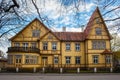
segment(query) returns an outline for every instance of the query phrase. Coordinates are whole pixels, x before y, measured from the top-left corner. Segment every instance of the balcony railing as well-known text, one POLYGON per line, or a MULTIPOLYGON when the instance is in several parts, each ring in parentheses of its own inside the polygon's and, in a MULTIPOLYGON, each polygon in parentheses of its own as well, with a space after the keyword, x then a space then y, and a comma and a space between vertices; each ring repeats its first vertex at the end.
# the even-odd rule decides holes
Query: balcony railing
POLYGON ((40 53, 40 49, 36 48, 28 47, 9 47, 8 50, 8 52, 21 52, 34 53, 40 53))

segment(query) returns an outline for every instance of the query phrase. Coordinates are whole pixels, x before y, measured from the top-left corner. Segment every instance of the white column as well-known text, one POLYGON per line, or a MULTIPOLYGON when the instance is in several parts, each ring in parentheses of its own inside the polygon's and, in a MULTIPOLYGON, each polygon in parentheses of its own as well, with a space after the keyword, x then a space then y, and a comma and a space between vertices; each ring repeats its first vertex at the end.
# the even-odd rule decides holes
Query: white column
POLYGON ((80 68, 77 68, 77 73, 80 73, 80 68))
POLYGON ((17 72, 19 72, 19 68, 17 66, 16 71, 17 72))
POLYGON ((34 67, 33 70, 34 74, 36 71, 36 67, 34 67))
POLYGON ((42 70, 44 74, 45 71, 45 68, 43 66, 42 70))
POLYGON ((0 69, 0 73, 2 71, 1 67, 0 69))
POLYGON ((60 73, 63 73, 63 68, 60 68, 60 73))
POLYGON ((94 70, 95 74, 97 72, 97 68, 95 66, 94 70))
POLYGON ((111 66, 110 71, 111 72, 113 72, 113 68, 111 66))

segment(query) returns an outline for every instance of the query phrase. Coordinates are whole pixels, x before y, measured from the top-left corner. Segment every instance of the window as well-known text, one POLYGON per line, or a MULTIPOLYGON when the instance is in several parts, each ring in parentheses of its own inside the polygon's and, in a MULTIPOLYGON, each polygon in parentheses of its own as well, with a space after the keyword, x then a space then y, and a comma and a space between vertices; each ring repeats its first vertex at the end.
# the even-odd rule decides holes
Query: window
POLYGON ((111 63, 111 59, 110 55, 107 55, 106 58, 106 63, 109 64, 111 63))
POLYGON ((38 30, 33 30, 32 32, 32 36, 35 37, 39 37, 40 35, 40 31, 38 30))
POLYGON ((92 49, 103 49, 101 50, 106 49, 106 42, 101 40, 95 40, 93 41, 92 42, 92 49))
POLYGON ((14 43, 14 47, 20 47, 20 43, 14 43))
POLYGON ((38 62, 38 56, 32 55, 25 55, 25 64, 37 64, 38 62))
POLYGON ((43 50, 48 50, 48 44, 49 43, 45 42, 43 44, 43 50))
POLYGON ((75 59, 75 64, 80 64, 80 56, 76 56, 75 59))
POLYGON ((96 35, 101 35, 102 33, 102 29, 98 27, 94 30, 96 30, 96 35))
POLYGON ((76 51, 80 51, 80 44, 78 43, 76 43, 75 46, 76 51))
POLYGON ((100 22, 100 18, 96 18, 96 23, 99 24, 100 22))
POLYGON ((70 56, 66 56, 66 64, 70 64, 70 59, 72 58, 70 56))
POLYGON ((12 55, 8 55, 8 64, 13 64, 13 56, 12 55))
POLYGON ((57 43, 52 43, 52 50, 56 50, 57 48, 57 43))
POLYGON ((22 55, 15 55, 16 63, 21 63, 22 55))
POLYGON ((70 50, 70 43, 66 43, 66 50, 70 50))
POLYGON ((98 57, 100 56, 96 55, 93 55, 93 62, 94 64, 98 64, 98 57))
POLYGON ((23 47, 28 47, 28 43, 23 43, 23 47))
POLYGON ((34 42, 35 43, 31 43, 31 47, 34 48, 36 48, 36 43, 34 42))
POLYGON ((54 57, 54 64, 58 64, 58 57, 54 57))

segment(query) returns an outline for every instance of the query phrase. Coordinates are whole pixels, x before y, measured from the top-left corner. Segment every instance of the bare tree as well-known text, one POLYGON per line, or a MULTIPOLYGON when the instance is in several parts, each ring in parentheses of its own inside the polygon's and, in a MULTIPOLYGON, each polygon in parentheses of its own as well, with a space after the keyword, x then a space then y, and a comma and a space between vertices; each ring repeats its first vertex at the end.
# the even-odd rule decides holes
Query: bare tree
MULTIPOLYGON (((49 16, 43 14, 46 10, 46 6, 48 5, 44 4, 49 0, 0 0, 0 38, 10 38, 8 36, 9 36, 13 35, 22 29, 29 22, 30 22, 32 18, 38 17, 41 21, 42 22, 51 28, 55 25, 54 21, 48 17, 49 16), (42 8, 41 6, 42 4, 42 8), (9 35, 7 36, 5 35, 9 35)), ((108 26, 108 29, 112 30, 112 28, 115 28, 115 33, 119 33, 120 29, 120 23, 119 25, 120 15, 120 0, 91 0, 88 2, 92 2, 98 6, 101 11, 106 23, 113 23, 112 26, 108 26), (108 17, 109 15, 109 19, 108 17)), ((78 14, 79 12, 80 14, 80 10, 84 8, 85 10, 86 8, 88 3, 87 1, 89 0, 56 0, 59 4, 60 2, 60 7, 59 5, 56 9, 60 8, 58 9, 60 10, 56 13, 59 14, 59 18, 60 16, 64 16, 64 14, 66 14, 71 11, 77 15, 74 15, 75 19, 79 20, 77 23, 77 21, 72 22, 74 23, 78 26, 81 26, 86 24, 82 24, 79 21, 83 21, 82 20, 78 14), (82 8, 80 7, 83 6, 82 8)))

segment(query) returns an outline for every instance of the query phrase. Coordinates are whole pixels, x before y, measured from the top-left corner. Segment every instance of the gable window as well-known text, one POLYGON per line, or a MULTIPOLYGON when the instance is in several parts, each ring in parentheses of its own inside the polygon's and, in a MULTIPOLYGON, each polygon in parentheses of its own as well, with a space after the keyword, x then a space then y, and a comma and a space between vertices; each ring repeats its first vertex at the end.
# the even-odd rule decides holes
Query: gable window
POLYGON ((70 64, 71 60, 71 57, 70 56, 66 56, 66 64, 70 64))
POLYGON ((80 64, 80 56, 76 56, 75 59, 75 64, 80 64))
POLYGON ((96 40, 92 41, 92 49, 101 49, 102 50, 106 48, 106 42, 101 40, 96 40))
POLYGON ((31 43, 31 48, 36 48, 36 43, 34 42, 35 43, 31 43))
POLYGON ((78 43, 75 44, 75 49, 76 51, 80 51, 80 44, 78 43))
POLYGON ((58 57, 54 57, 54 64, 58 64, 58 57))
POLYGON ((57 50, 57 44, 58 43, 54 42, 52 44, 52 50, 57 50))
POLYGON ((96 18, 96 23, 99 24, 100 22, 100 18, 96 18))
POLYGON ((32 32, 32 36, 35 37, 39 37, 40 35, 40 31, 38 30, 33 30, 32 32))
POLYGON ((14 43, 14 47, 20 47, 20 43, 16 43, 18 42, 14 43))
POLYGON ((70 50, 70 43, 66 43, 66 50, 70 50))
POLYGON ((98 64, 98 57, 100 56, 96 55, 93 55, 93 62, 94 64, 98 64))
POLYGON ((111 63, 111 59, 110 55, 107 55, 106 58, 106 63, 109 64, 111 63))
POLYGON ((96 35, 101 35, 102 33, 102 29, 98 27, 96 28, 95 29, 96 35))
POLYGON ((49 43, 45 42, 43 44, 43 50, 48 50, 48 44, 49 43))

